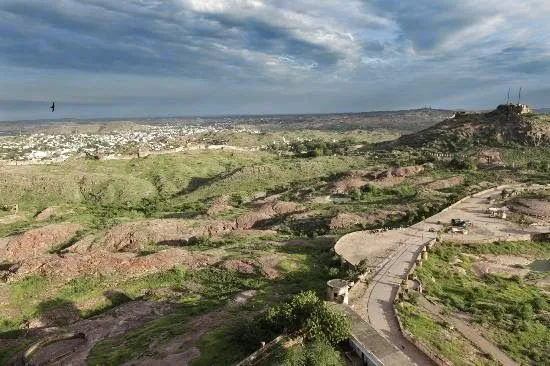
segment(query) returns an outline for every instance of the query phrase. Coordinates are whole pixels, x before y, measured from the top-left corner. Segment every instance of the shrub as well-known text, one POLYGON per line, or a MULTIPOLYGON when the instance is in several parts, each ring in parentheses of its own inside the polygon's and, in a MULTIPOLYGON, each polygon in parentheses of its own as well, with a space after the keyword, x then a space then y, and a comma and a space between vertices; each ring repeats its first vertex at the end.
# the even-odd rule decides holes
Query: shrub
POLYGON ((449 163, 449 167, 452 169, 461 170, 465 170, 472 171, 477 169, 477 166, 475 162, 472 158, 461 158, 457 156, 455 156, 449 163))
POLYGON ((361 190, 358 188, 352 188, 348 193, 348 194, 352 200, 359 201, 361 198, 361 190))
POLYGON ((282 366, 339 366, 345 364, 340 355, 330 344, 320 341, 316 341, 309 344, 296 346, 287 350, 281 355, 279 363, 282 366))
POLYGON ((346 270, 344 278, 350 281, 354 281, 354 282, 358 280, 360 276, 367 272, 369 269, 368 260, 366 259, 362 259, 357 265, 350 268, 346 270))
POLYGON ((334 345, 348 338, 351 330, 349 322, 345 316, 332 309, 312 291, 306 291, 294 296, 290 301, 274 307, 269 308, 266 314, 266 319, 273 329, 284 332, 291 333, 298 331, 302 331, 308 340, 322 340, 334 345))
POLYGON ((415 305, 419 303, 418 302, 420 295, 418 292, 414 291, 409 293, 409 299, 408 297, 409 302, 415 305))

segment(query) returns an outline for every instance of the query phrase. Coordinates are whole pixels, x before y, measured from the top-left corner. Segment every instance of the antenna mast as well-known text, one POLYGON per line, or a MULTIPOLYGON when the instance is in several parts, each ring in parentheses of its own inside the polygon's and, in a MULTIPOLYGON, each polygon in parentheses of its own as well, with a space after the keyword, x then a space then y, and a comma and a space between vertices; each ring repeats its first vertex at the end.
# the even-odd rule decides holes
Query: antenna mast
POLYGON ((511 104, 510 103, 510 94, 511 88, 509 88, 508 92, 507 101, 507 105, 511 104))
POLYGON ((520 104, 521 96, 522 87, 520 87, 518 97, 518 105, 520 104))

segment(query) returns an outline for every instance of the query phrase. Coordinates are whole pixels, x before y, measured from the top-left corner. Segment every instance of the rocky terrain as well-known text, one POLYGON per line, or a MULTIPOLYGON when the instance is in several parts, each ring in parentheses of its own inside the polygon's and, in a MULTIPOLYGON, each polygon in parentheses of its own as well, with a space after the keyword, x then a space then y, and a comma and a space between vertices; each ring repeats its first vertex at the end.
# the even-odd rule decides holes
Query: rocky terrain
POLYGON ((394 146, 429 147, 438 148, 442 150, 453 150, 466 147, 481 146, 498 146, 515 144, 519 146, 550 146, 550 117, 543 115, 537 115, 529 113, 525 114, 520 113, 515 105, 502 105, 489 113, 470 113, 458 112, 451 118, 419 132, 403 136, 394 142, 394 146))

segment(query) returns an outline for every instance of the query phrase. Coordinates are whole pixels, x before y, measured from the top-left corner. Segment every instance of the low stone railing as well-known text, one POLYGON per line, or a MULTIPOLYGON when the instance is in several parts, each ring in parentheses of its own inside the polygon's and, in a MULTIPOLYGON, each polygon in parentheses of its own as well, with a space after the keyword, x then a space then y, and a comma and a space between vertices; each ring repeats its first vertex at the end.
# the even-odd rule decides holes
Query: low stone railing
POLYGON ((270 350, 276 345, 280 343, 280 342, 287 337, 280 335, 259 349, 238 363, 237 366, 248 366, 253 365, 257 362, 263 359, 268 355, 270 350))

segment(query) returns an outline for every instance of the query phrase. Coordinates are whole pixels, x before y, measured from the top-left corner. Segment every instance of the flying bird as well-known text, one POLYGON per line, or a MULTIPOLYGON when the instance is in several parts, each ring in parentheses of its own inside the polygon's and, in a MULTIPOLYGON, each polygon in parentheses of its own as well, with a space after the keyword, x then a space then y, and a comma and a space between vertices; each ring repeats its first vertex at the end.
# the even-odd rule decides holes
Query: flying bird
POLYGON ((55 102, 52 102, 52 106, 51 104, 50 108, 52 111, 53 113, 55 109, 55 102))

